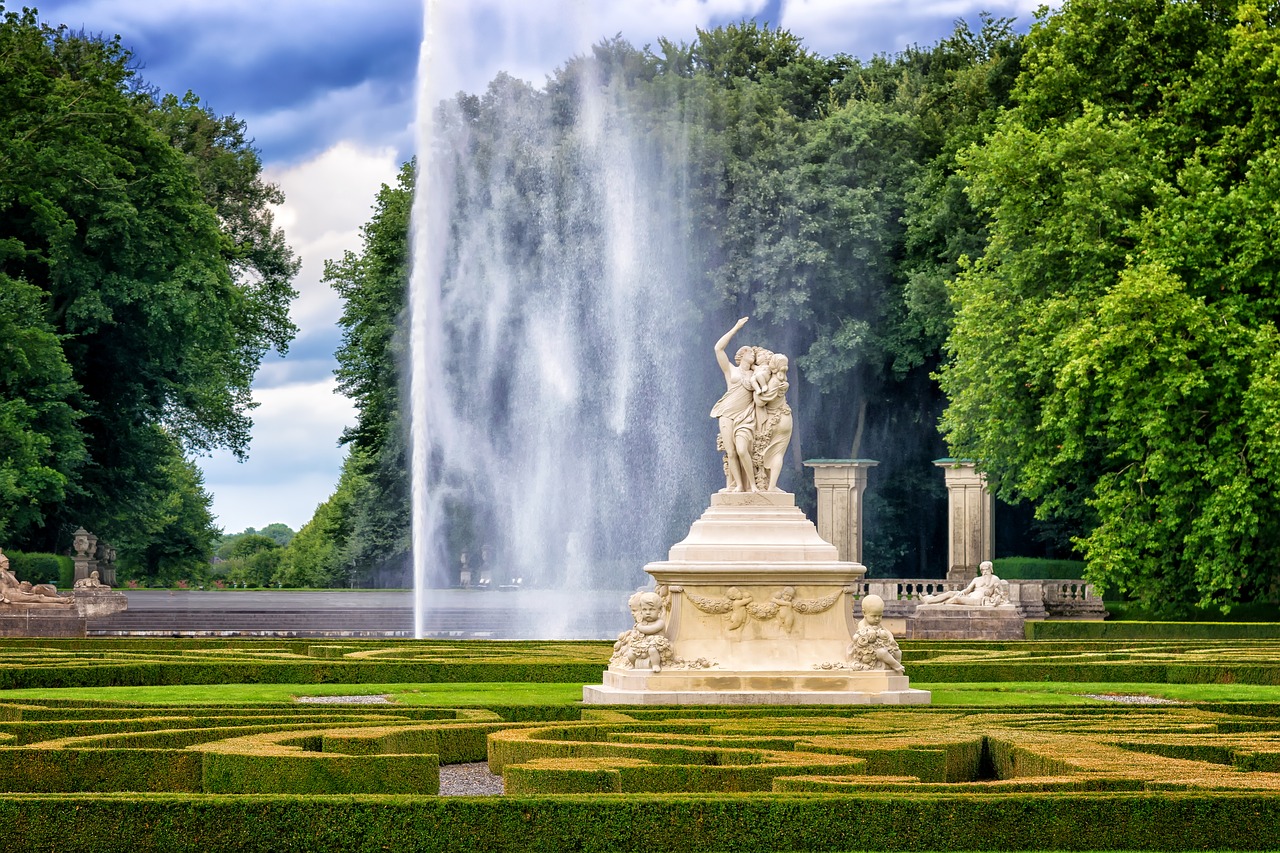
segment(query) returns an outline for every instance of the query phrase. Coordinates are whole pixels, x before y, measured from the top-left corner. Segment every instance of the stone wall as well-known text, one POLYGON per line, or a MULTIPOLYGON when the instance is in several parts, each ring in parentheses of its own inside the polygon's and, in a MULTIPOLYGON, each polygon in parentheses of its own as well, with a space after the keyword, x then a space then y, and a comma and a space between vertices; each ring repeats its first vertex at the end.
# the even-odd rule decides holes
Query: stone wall
MULTIPOLYGON (((1103 599, 1095 593, 1092 585, 1076 580, 1039 580, 1008 580, 1010 600, 1025 619, 1059 619, 1102 620, 1107 617, 1103 599)), ((862 581, 855 585, 855 600, 870 594, 878 595, 885 601, 885 618, 907 618, 913 613, 924 596, 965 588, 965 582, 937 579, 875 579, 862 581)), ((855 604, 855 613, 860 613, 860 607, 855 604)))

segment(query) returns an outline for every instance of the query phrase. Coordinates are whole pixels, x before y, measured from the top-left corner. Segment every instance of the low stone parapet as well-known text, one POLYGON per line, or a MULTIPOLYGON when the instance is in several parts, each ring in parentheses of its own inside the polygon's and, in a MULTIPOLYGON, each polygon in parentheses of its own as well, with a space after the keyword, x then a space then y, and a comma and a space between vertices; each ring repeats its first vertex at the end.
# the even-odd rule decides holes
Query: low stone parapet
MULTIPOLYGON (((1021 580, 1008 580, 1010 602, 1025 620, 1061 619, 1100 620, 1107 618, 1104 602, 1094 591, 1093 585, 1082 581, 1039 579, 1021 580)), ((878 595, 885 603, 885 618, 907 619, 914 613, 925 596, 964 589, 966 582, 937 579, 890 579, 861 580, 854 585, 854 597, 858 600, 867 595, 878 595)), ((860 614, 860 607, 855 603, 855 614, 860 614)))
POLYGON ((1054 619, 1101 620, 1106 618, 1106 612, 1103 600, 1093 592, 1093 585, 1078 581, 1046 580, 1041 582, 1044 587, 1044 602, 1048 614, 1046 618, 1054 619))

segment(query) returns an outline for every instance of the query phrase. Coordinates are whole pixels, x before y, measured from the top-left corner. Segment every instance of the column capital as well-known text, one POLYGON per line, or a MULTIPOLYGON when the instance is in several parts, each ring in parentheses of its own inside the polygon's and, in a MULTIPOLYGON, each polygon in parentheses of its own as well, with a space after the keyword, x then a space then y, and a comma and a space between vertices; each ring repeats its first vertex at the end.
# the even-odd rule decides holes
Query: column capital
POLYGON ((865 483, 868 469, 879 464, 878 460, 862 459, 812 459, 804 461, 805 467, 813 468, 815 487, 845 485, 852 487, 856 484, 865 483))

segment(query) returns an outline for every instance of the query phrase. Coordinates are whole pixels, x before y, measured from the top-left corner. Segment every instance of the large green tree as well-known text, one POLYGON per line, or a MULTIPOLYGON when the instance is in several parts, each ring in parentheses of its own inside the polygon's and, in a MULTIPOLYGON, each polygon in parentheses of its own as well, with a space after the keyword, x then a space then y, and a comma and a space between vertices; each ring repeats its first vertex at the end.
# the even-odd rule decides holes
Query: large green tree
POLYGON ((1245 0, 1068 0, 1059 13, 1040 20, 1028 39, 1026 68, 998 132, 964 157, 972 200, 992 216, 989 244, 955 282, 956 319, 943 381, 951 402, 943 425, 956 452, 980 458, 1000 495, 1038 500, 1041 513, 1076 524, 1092 580, 1163 612, 1182 613, 1195 604, 1221 605, 1280 594, 1280 499, 1276 478, 1280 301, 1274 240, 1280 196, 1280 90, 1274 58, 1280 50, 1274 7, 1245 0))
POLYGON ((23 287, 24 299, 42 318, 27 325, 56 335, 71 385, 57 378, 59 359, 49 358, 44 385, 72 410, 79 441, 67 438, 66 419, 48 426, 46 440, 70 448, 49 477, 29 477, 34 493, 19 495, 24 519, 8 533, 18 544, 48 551, 63 543, 68 529, 83 524, 125 549, 147 550, 158 531, 153 522, 171 495, 191 492, 189 478, 172 456, 224 447, 243 455, 249 440, 250 384, 263 354, 273 348, 283 352, 294 331, 287 315, 296 263, 270 219, 268 206, 279 199, 278 191, 261 180, 261 165, 243 137, 243 123, 211 115, 193 99, 155 98, 133 69, 131 57, 118 40, 101 40, 40 24, 33 10, 4 12, 0 27, 0 280, 23 287))

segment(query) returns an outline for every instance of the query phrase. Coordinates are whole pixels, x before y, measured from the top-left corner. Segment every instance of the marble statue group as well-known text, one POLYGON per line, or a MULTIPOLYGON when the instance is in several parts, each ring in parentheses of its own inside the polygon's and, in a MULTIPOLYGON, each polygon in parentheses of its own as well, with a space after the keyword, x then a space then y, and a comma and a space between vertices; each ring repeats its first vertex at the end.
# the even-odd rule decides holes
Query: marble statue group
POLYGON ((711 410, 711 417, 718 419, 719 431, 717 446, 725 455, 726 492, 778 491, 777 482, 792 432, 792 414, 785 397, 789 385, 787 376, 789 363, 786 355, 772 352, 760 346, 743 346, 738 349, 733 363, 726 355, 726 348, 734 336, 748 321, 744 316, 716 344, 714 350, 726 382, 726 391, 711 410))

